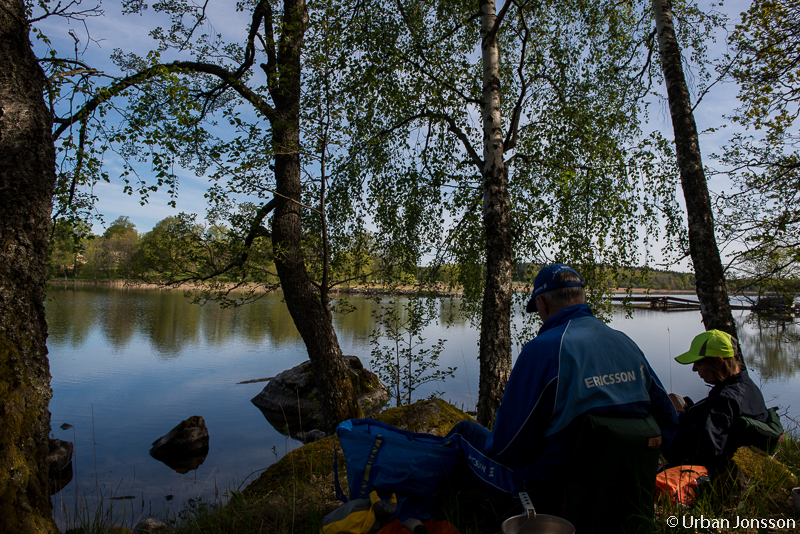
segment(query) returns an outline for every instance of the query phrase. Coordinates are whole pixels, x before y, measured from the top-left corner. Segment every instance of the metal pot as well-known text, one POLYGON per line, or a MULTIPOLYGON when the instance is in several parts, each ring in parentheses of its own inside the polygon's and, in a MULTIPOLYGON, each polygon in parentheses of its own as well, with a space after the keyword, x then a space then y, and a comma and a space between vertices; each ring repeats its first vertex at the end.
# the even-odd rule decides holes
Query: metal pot
POLYGON ((519 496, 526 513, 506 519, 502 524, 502 530, 503 534, 575 534, 575 528, 573 524, 562 518, 550 515, 542 514, 537 514, 529 497, 526 492, 520 492, 519 496))

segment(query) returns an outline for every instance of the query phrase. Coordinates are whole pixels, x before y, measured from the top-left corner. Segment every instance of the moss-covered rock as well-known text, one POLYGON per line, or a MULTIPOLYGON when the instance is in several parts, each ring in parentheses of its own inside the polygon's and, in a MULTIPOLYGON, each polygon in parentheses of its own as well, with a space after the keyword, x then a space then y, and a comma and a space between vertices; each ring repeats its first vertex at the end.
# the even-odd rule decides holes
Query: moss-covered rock
MULTIPOLYGON (((338 453, 338 461, 341 483, 345 486, 345 460, 336 437, 330 436, 321 440, 307 444, 290 452, 270 467, 244 490, 249 493, 268 493, 292 483, 303 484, 310 480, 328 476, 333 471, 334 445, 338 453)), ((420 401, 407 406, 389 409, 378 415, 376 419, 405 430, 428 433, 443 436, 458 422, 466 420, 473 421, 472 417, 444 401, 439 399, 420 401)))
POLYGON ((736 451, 732 460, 740 475, 744 477, 744 482, 749 486, 758 485, 763 490, 771 492, 779 491, 789 493, 798 484, 797 477, 784 465, 779 461, 769 456, 762 450, 752 447, 742 447, 736 451))
POLYGON ((440 399, 433 399, 416 402, 410 405, 388 409, 380 414, 376 419, 399 428, 415 432, 426 433, 443 436, 457 423, 466 420, 474 422, 474 418, 450 404, 440 399))

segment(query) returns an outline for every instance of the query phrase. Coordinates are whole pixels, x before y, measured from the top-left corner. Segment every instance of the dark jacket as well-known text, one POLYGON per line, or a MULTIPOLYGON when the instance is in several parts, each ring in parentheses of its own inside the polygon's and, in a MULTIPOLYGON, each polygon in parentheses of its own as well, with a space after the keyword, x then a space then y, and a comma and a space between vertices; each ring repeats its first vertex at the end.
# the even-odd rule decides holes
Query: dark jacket
POLYGON ((664 443, 668 444, 677 429, 677 415, 667 394, 639 347, 623 333, 612 329, 593 315, 589 306, 582 304, 568 307, 548 319, 539 331, 539 335, 523 348, 513 368, 491 433, 485 443, 485 453, 511 468, 529 467, 526 478, 543 480, 558 473, 558 466, 568 453, 568 437, 576 419, 584 413, 615 414, 625 417, 643 417, 651 412, 661 427, 664 443))
POLYGON ((706 398, 694 404, 687 398, 689 406, 685 413, 680 414, 678 433, 670 446, 664 453, 670 465, 702 465, 713 471, 723 467, 742 443, 743 436, 737 434, 738 425, 737 420, 742 416, 752 418, 762 422, 767 422, 767 409, 762 393, 749 376, 745 369, 739 373, 714 386, 706 398))

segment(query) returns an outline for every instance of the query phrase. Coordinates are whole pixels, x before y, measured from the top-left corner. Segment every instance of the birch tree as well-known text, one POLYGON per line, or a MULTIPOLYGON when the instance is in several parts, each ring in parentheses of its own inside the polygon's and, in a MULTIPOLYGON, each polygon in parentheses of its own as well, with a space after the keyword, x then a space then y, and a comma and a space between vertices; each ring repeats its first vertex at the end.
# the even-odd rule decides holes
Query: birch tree
POLYGON ((415 239, 435 265, 455 265, 475 321, 480 324, 480 385, 478 421, 490 426, 501 399, 512 362, 511 312, 513 296, 512 275, 518 263, 541 264, 558 260, 574 264, 599 293, 620 267, 637 263, 638 239, 657 236, 658 208, 674 216, 671 178, 663 172, 656 152, 638 128, 644 89, 638 76, 644 66, 635 46, 645 37, 650 13, 610 2, 507 1, 498 10, 492 0, 412 2, 350 2, 344 11, 359 31, 353 35, 341 83, 350 83, 353 100, 348 116, 358 148, 349 154, 349 163, 360 170, 359 179, 374 193, 366 197, 379 232, 395 239, 415 239), (421 222, 415 235, 400 235, 381 219, 381 207, 391 199, 407 199, 402 212, 421 222))
POLYGON ((681 52, 676 35, 673 19, 672 2, 668 0, 653 0, 653 8, 657 29, 657 38, 661 66, 666 86, 670 113, 672 121, 677 162, 686 207, 689 249, 696 277, 696 288, 704 325, 707 330, 718 329, 737 337, 736 325, 732 315, 721 258, 716 239, 714 217, 699 145, 697 128, 693 113, 693 106, 683 70, 681 52))

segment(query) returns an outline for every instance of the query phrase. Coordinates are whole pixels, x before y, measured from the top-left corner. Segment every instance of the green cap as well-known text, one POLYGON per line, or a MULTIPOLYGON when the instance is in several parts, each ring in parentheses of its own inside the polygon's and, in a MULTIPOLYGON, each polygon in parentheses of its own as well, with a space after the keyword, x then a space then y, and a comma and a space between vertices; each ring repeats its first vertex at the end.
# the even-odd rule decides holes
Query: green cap
POLYGON ((729 334, 719 330, 709 330, 695 337, 692 342, 689 351, 674 358, 678 363, 685 364, 693 363, 705 357, 714 357, 731 358, 735 356, 738 351, 736 339, 729 334))

